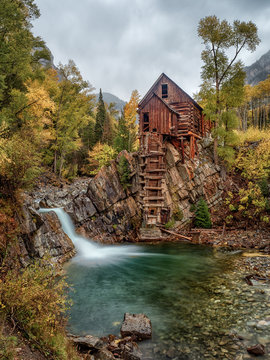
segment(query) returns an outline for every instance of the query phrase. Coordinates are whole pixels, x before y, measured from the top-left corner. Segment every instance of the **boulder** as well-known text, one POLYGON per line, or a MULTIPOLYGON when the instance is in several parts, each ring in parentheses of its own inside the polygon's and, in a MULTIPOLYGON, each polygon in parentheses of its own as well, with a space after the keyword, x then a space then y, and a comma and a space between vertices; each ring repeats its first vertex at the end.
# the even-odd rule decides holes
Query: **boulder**
POLYGON ((125 313, 124 318, 124 320, 121 327, 121 336, 123 337, 130 336, 134 335, 137 339, 148 339, 152 337, 152 327, 150 319, 144 314, 135 314, 125 313))
POLYGON ((248 353, 252 354, 253 355, 259 356, 261 355, 265 355, 265 346, 261 344, 257 344, 248 348, 247 349, 248 353))
POLYGON ((115 359, 114 355, 110 351, 105 348, 104 348, 100 350, 99 350, 97 354, 96 356, 95 354, 95 360, 113 360, 115 359))
POLYGON ((142 360, 143 358, 142 352, 139 349, 137 344, 133 342, 128 342, 128 343, 122 346, 122 353, 121 355, 124 360, 142 360))
POLYGON ((97 350, 102 349, 102 348, 104 345, 103 341, 97 337, 91 335, 81 336, 72 336, 74 335, 70 336, 70 340, 76 345, 80 347, 82 349, 95 349, 97 350))

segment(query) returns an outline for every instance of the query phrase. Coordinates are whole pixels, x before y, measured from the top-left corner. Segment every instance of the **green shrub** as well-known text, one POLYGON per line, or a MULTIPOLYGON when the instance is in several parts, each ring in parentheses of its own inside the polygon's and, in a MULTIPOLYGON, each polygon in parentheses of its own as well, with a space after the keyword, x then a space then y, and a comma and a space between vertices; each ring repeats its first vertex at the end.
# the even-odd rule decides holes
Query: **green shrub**
POLYGON ((2 331, 0 334, 0 359, 10 360, 14 360, 16 357, 16 352, 17 338, 14 336, 5 336, 2 331))
POLYGON ((183 218, 183 212, 182 210, 178 208, 177 210, 174 210, 173 215, 174 220, 177 221, 181 221, 183 218))
POLYGON ((128 161, 124 155, 122 155, 119 160, 119 162, 117 166, 118 174, 119 172, 120 182, 121 184, 125 190, 129 187, 131 186, 130 181, 130 166, 128 161))
POLYGON ((169 229, 174 227, 173 226, 175 225, 175 219, 173 218, 170 220, 164 225, 165 229, 169 229))
POLYGON ((26 333, 31 342, 47 357, 59 360, 77 359, 76 355, 71 355, 68 341, 65 334, 65 326, 66 322, 65 315, 66 311, 69 306, 69 301, 66 294, 66 283, 64 279, 57 276, 54 269, 46 261, 42 262, 36 262, 22 270, 13 269, 9 271, 0 283, 0 306, 1 312, 16 323, 19 329, 26 333))
POLYGON ((200 198, 200 199, 197 205, 195 215, 195 219, 194 221, 195 227, 202 228, 211 228, 212 226, 212 224, 209 211, 207 204, 203 198, 200 198))
POLYGON ((259 183, 259 185, 261 192, 264 197, 269 197, 269 191, 268 182, 266 178, 263 178, 259 183))

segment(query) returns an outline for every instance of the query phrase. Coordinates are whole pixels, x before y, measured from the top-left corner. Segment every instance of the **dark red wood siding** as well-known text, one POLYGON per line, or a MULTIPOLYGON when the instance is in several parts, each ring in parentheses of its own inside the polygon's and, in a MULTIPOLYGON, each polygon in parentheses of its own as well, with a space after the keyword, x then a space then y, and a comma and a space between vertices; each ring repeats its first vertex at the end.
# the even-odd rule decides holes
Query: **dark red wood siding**
POLYGON ((152 132, 155 128, 157 133, 162 134, 171 134, 171 128, 177 124, 177 114, 169 110, 167 106, 156 96, 153 96, 145 105, 144 107, 140 109, 140 132, 143 132, 142 125, 143 127, 143 121, 144 113, 148 113, 149 119, 149 131, 152 132))

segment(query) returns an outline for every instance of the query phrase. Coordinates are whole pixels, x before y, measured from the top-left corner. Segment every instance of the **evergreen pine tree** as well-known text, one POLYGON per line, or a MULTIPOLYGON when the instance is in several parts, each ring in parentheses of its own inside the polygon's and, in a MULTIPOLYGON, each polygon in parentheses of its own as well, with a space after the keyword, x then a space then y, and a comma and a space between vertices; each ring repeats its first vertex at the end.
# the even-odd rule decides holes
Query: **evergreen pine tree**
POLYGON ((105 122, 104 121, 103 131, 101 139, 102 144, 103 143, 105 143, 111 146, 113 143, 114 132, 112 120, 109 114, 110 113, 106 113, 105 122))
POLYGON ((119 175, 120 178, 120 182, 124 189, 126 189, 131 186, 130 181, 130 166, 128 161, 124 155, 122 155, 119 160, 119 162, 117 168, 119 175))
POLYGON ((98 103, 96 116, 95 133, 95 141, 96 143, 100 141, 101 141, 104 129, 104 125, 106 120, 106 111, 102 93, 101 88, 100 90, 98 103))
POLYGON ((200 199, 197 205, 195 215, 195 227, 202 228, 211 228, 212 226, 212 224, 209 211, 207 204, 203 198, 200 198, 200 199))
POLYGON ((128 152, 129 146, 129 132, 125 118, 124 113, 123 111, 118 122, 116 134, 114 141, 114 148, 115 148, 117 152, 121 152, 123 150, 127 150, 128 152))

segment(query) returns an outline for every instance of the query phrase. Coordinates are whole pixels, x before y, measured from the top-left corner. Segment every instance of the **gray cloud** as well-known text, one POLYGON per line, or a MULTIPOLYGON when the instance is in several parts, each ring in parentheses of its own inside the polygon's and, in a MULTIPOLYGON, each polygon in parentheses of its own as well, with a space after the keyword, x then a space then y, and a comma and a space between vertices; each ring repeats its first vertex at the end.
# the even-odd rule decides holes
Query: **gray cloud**
POLYGON ((143 95, 162 72, 166 73, 186 91, 191 94, 197 90, 201 81, 200 77, 201 65, 200 54, 203 47, 197 35, 198 22, 202 17, 215 14, 222 19, 226 18, 229 22, 235 19, 246 21, 251 20, 257 24, 262 42, 255 53, 243 52, 242 59, 247 66, 269 50, 270 24, 270 5, 269 0, 224 0, 220 3, 213 0, 150 0, 77 0, 35 0, 41 11, 41 16, 34 24, 34 33, 44 39, 54 55, 56 63, 60 62, 65 63, 71 58, 75 61, 85 79, 89 80, 97 89, 101 87, 104 91, 108 91, 127 100, 135 87, 143 95))

